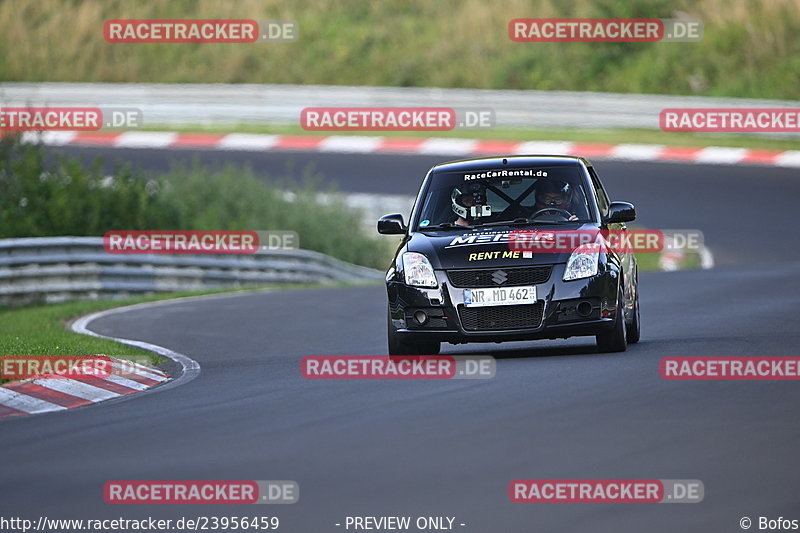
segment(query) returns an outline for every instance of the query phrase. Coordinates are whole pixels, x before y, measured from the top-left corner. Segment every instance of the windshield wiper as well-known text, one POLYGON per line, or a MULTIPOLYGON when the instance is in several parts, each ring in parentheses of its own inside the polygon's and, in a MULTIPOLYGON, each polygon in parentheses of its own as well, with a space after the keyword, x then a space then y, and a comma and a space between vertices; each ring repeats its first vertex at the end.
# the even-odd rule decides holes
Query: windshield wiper
POLYGON ((514 225, 525 225, 546 224, 550 225, 557 224, 561 224, 564 222, 556 221, 550 221, 548 220, 538 221, 534 219, 521 218, 517 218, 512 221, 498 221, 475 225, 478 226, 491 226, 514 225))
POLYGON ((458 225, 448 222, 435 225, 431 225, 418 228, 418 231, 437 230, 446 229, 444 230, 461 229, 468 229, 474 226, 466 226, 458 225))
POLYGON ((518 218, 511 221, 498 221, 485 223, 481 224, 477 224, 477 226, 490 226, 509 225, 513 225, 528 224, 531 222, 525 218, 518 218))

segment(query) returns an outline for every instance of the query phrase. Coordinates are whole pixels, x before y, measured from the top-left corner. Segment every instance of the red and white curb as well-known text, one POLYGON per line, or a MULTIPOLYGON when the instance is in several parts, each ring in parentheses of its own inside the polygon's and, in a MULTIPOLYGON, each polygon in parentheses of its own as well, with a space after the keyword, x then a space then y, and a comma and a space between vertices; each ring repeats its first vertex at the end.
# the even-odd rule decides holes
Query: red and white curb
POLYGON ((143 391, 168 380, 169 376, 159 370, 127 361, 111 358, 113 370, 107 378, 40 378, 8 383, 0 387, 0 418, 48 412, 78 407, 143 391))
POLYGON ((61 146, 168 149, 184 148, 241 151, 306 151, 336 153, 376 153, 459 156, 545 154, 579 155, 585 158, 631 161, 650 161, 683 162, 703 164, 751 164, 784 167, 800 167, 800 150, 782 151, 724 147, 689 147, 642 144, 621 144, 554 141, 515 141, 450 138, 418 138, 338 135, 324 136, 307 135, 227 134, 128 131, 124 132, 26 132, 21 136, 24 142, 41 142, 46 145, 61 146))
POLYGON ((144 309, 173 303, 179 300, 216 298, 231 295, 203 295, 197 296, 149 302, 100 311, 80 318, 70 325, 73 332, 110 340, 156 353, 173 361, 179 367, 176 375, 170 376, 156 369, 126 361, 113 364, 116 370, 120 364, 128 371, 135 364, 136 371, 112 375, 107 378, 68 379, 64 378, 40 379, 9 383, 0 387, 0 419, 4 418, 64 410, 104 401, 164 391, 187 383, 200 375, 200 365, 189 357, 159 345, 137 340, 102 335, 89 329, 90 323, 99 318, 138 309, 144 309))

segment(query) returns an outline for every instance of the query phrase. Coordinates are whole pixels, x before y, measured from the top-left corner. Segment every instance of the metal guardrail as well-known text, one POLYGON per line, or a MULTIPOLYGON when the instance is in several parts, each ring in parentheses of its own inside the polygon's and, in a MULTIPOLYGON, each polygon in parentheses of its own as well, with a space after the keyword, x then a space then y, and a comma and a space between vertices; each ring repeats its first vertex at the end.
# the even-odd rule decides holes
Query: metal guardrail
MULTIPOLYGON (((209 84, 44 83, 0 82, 0 106, 82 106, 135 107, 142 110, 144 125, 205 126, 241 124, 298 124, 301 110, 306 107, 344 106, 349 107, 382 106, 444 106, 458 109, 475 108, 492 108, 495 112, 497 127, 560 128, 628 128, 659 129, 659 112, 665 108, 759 108, 797 108, 798 101, 733 98, 528 90, 501 90, 293 85, 209 84)), ((769 135, 795 137, 800 134, 770 134, 769 135)))
POLYGON ((104 251, 102 237, 44 237, 0 240, 0 304, 6 305, 106 297, 121 297, 135 294, 240 287, 271 284, 350 282, 383 279, 383 272, 347 263, 317 252, 306 250, 274 250, 245 255, 110 254, 104 251))

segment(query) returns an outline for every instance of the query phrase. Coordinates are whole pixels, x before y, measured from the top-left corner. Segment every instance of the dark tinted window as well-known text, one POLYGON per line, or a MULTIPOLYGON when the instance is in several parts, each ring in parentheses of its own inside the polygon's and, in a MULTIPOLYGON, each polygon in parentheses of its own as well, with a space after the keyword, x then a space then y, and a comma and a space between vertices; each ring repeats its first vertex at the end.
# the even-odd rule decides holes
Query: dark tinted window
MULTIPOLYGON (((484 170, 434 173, 421 200, 421 210, 416 229, 443 224, 456 224, 459 218, 466 219, 470 225, 497 223, 531 217, 544 207, 551 206, 566 211, 581 221, 592 221, 589 205, 584 175, 580 166, 543 166, 495 170, 484 170), (461 217, 457 204, 467 211, 467 216, 461 217), (543 199, 550 203, 542 203, 543 199)), ((550 219, 559 217, 550 212, 550 219)))
POLYGON ((588 167, 597 200, 599 210, 603 216, 607 215, 610 203, 607 195, 593 167, 588 167))

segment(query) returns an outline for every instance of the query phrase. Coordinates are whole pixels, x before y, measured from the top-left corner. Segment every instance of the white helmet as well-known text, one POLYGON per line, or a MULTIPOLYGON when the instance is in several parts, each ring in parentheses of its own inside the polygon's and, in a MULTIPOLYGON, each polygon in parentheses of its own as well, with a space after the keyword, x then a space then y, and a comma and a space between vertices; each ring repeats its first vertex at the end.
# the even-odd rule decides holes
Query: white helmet
POLYGON ((452 208, 455 214, 462 218, 466 220, 469 215, 469 211, 467 206, 463 205, 466 196, 471 198, 471 195, 462 193, 458 188, 454 188, 452 192, 451 197, 452 208))

